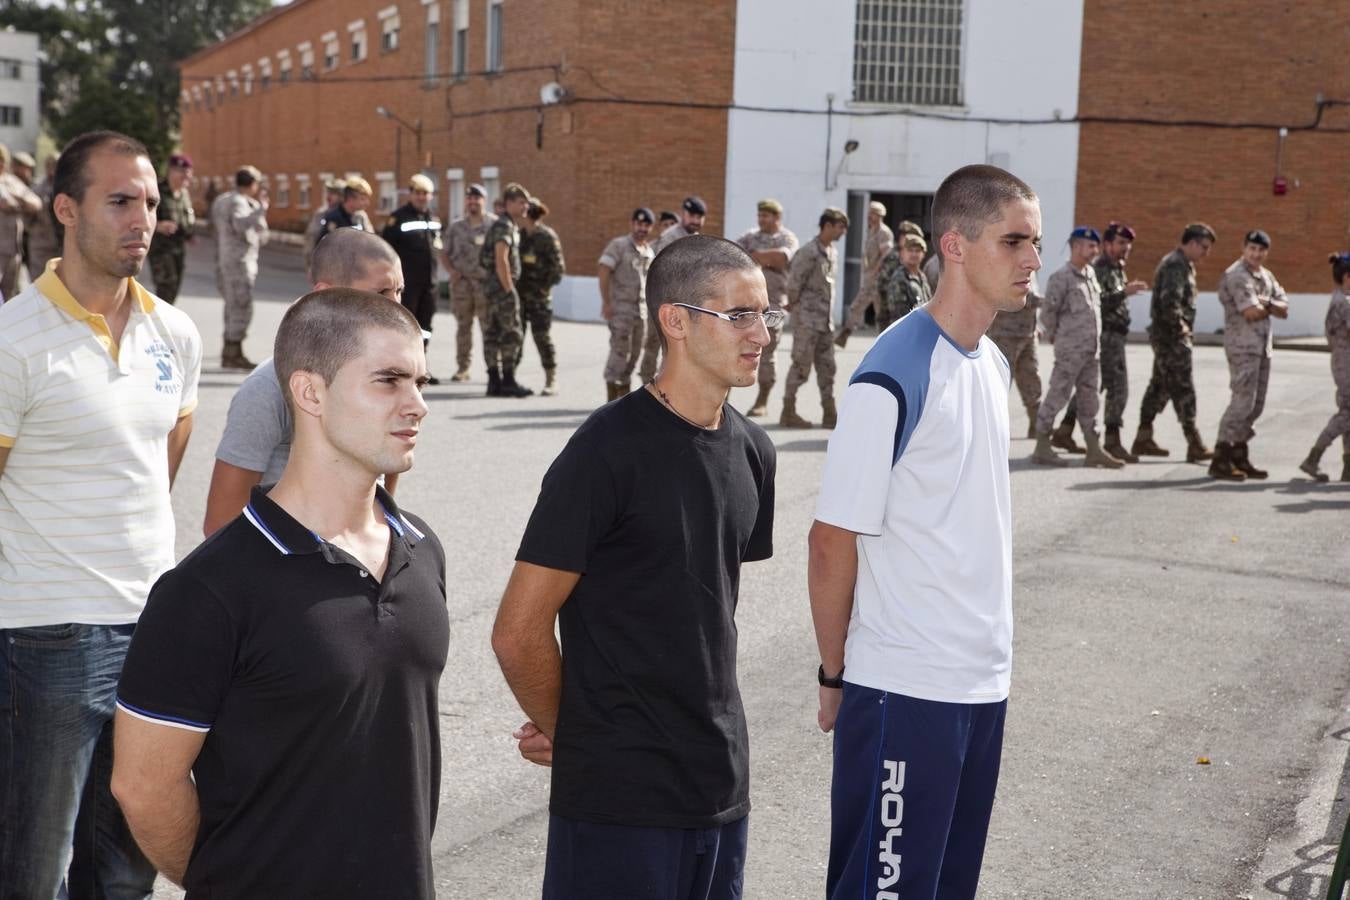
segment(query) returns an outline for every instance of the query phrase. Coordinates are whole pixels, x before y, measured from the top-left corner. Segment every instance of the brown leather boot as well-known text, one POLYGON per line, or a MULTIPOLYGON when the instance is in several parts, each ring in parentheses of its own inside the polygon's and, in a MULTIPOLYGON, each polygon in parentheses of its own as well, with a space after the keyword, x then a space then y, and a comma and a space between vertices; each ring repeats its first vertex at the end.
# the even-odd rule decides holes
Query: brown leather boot
POLYGON ((747 417, 761 417, 765 415, 767 411, 767 402, 769 398, 770 390, 769 386, 761 385, 758 390, 756 399, 746 413, 747 417))
MULTIPOLYGON (((1214 458, 1214 452, 1205 444, 1197 431, 1192 430, 1186 435, 1188 443, 1187 454, 1187 463, 1207 461, 1214 458)), ((1230 467, 1231 465, 1231 449, 1230 451, 1230 467)))
POLYGON ((1106 427, 1105 432, 1105 438, 1103 442, 1103 449, 1113 457, 1128 463, 1135 463, 1139 462, 1139 457, 1126 449, 1121 442, 1120 429, 1116 427, 1106 427))
POLYGON ((235 341, 225 341, 222 350, 221 364, 223 368, 247 371, 251 371, 257 366, 243 355, 241 342, 235 341))
POLYGON ((1072 454, 1082 454, 1086 452, 1084 448, 1076 443, 1073 437, 1073 420, 1066 420, 1051 433, 1051 446, 1060 449, 1072 454))
MULTIPOLYGON (((1240 482, 1246 479, 1245 473, 1233 465, 1233 446, 1227 442, 1220 441, 1211 455, 1211 461, 1208 470, 1209 476, 1216 479, 1240 482)), ((1199 461, 1190 459, 1190 454, 1188 450, 1188 461, 1199 461)))
POLYGON ((1153 430, 1151 425, 1141 425, 1131 446, 1131 453, 1140 456, 1146 456, 1165 457, 1170 455, 1170 451, 1155 443, 1153 437, 1153 430))
POLYGON ((836 427, 837 421, 837 411, 834 399, 831 397, 822 397, 822 407, 823 413, 821 427, 828 429, 832 429, 836 427))
POLYGON ((1232 464, 1235 468, 1243 472, 1249 479, 1260 480, 1266 479, 1269 473, 1265 470, 1257 469, 1250 461, 1247 441, 1233 444, 1232 464))
POLYGON ((783 404, 783 409, 779 423, 781 426, 793 428, 810 428, 814 427, 813 423, 803 418, 797 414, 795 407, 795 398, 785 398, 783 404))
POLYGON ((1299 469, 1310 477, 1316 482, 1324 483, 1329 481, 1330 477, 1328 473, 1320 469, 1320 460, 1325 448, 1320 447, 1315 444, 1304 461, 1299 465, 1299 469))

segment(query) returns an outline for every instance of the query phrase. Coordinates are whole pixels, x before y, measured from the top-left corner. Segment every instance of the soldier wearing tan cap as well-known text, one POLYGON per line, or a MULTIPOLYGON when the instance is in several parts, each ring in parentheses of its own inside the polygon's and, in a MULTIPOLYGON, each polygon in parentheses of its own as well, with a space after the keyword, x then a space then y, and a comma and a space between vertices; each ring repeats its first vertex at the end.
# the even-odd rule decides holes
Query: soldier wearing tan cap
POLYGON ((861 284, 848 308, 846 322, 840 327, 834 342, 840 348, 844 348, 851 333, 862 325, 868 308, 876 308, 878 299, 877 278, 881 263, 894 244, 894 234, 884 221, 887 210, 883 203, 875 201, 869 203, 867 232, 864 244, 863 270, 861 284))
MULTIPOLYGON (((795 234, 781 225, 783 210, 778 200, 768 198, 757 203, 758 229, 745 232, 736 241, 760 266, 766 282, 771 309, 782 309, 787 303, 787 276, 790 260, 799 248, 799 241, 795 234)), ((776 380, 776 353, 782 330, 782 325, 769 329, 770 342, 763 348, 758 376, 759 389, 756 400, 746 414, 752 418, 765 415, 771 389, 776 380)))
POLYGON ((224 341, 221 364, 226 369, 251 370, 256 366, 243 355, 242 346, 253 311, 252 289, 257 277, 259 248, 268 235, 267 213, 270 202, 261 181, 261 173, 253 166, 245 165, 235 175, 235 189, 217 196, 211 207, 210 218, 217 244, 217 283, 224 302, 224 341))
POLYGON ((373 194, 372 186, 363 178, 357 176, 345 180, 342 200, 328 209, 320 221, 319 234, 315 242, 321 241, 323 236, 339 228, 348 227, 373 233, 373 226, 365 210, 369 205, 373 194))
POLYGON ((51 211, 54 177, 57 159, 53 155, 45 161, 45 178, 32 188, 41 201, 41 209, 27 218, 25 224, 26 260, 30 281, 36 281, 42 274, 48 262, 60 254, 55 221, 51 211))
POLYGON ((17 279, 21 261, 25 217, 38 212, 42 207, 41 201, 20 178, 8 170, 10 163, 9 150, 0 144, 0 302, 16 293, 17 279))

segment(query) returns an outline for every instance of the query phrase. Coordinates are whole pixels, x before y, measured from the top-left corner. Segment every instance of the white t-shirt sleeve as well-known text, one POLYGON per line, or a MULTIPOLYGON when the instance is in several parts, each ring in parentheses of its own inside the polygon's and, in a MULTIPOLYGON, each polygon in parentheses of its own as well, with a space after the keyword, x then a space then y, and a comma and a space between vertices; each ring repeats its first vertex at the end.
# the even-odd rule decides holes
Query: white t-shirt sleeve
POLYGON ((859 382, 849 386, 843 396, 838 423, 830 439, 815 516, 818 521, 860 534, 878 535, 882 532, 892 471, 896 456, 900 402, 895 393, 878 384, 859 382))

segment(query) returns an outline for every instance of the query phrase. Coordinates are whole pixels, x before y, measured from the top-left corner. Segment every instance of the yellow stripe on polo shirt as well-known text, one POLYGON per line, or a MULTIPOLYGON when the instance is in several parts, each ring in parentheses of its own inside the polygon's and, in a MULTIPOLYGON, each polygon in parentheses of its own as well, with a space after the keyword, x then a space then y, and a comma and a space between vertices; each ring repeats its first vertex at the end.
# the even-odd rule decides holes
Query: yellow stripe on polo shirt
MULTIPOLYGON (((55 270, 61 262, 61 258, 55 258, 48 263, 44 272, 38 279, 35 285, 39 291, 60 309, 75 319, 87 322, 99 342, 114 360, 118 360, 119 346, 114 340, 105 316, 92 312, 79 303, 69 291, 55 270)), ((128 289, 132 298, 143 312, 148 314, 154 310, 155 299, 133 278, 128 278, 128 289)))

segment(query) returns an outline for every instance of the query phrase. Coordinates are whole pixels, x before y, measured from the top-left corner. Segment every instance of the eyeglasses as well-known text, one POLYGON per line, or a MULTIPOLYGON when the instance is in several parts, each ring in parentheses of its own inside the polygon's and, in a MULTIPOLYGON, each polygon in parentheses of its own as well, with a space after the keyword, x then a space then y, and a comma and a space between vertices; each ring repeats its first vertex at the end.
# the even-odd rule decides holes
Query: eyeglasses
POLYGON ((730 314, 685 303, 677 302, 672 305, 711 315, 731 323, 736 330, 748 330, 761 320, 767 328, 774 328, 780 326, 785 321, 787 314, 781 310, 767 310, 763 312, 751 311, 730 314))

